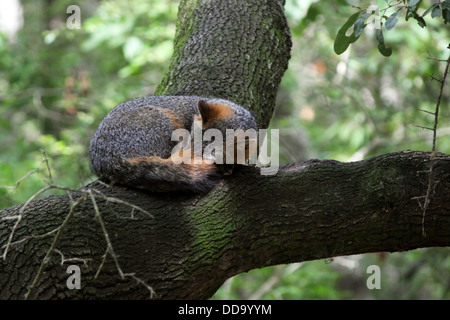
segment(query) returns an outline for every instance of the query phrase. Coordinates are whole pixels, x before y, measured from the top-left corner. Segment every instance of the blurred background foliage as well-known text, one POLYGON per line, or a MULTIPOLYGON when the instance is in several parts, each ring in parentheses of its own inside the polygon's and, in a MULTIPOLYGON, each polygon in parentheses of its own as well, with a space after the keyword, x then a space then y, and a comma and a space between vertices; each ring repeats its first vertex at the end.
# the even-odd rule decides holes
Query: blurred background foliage
MULTIPOLYGON (((87 151, 90 139, 102 118, 117 104, 141 96, 152 94, 162 77, 172 53, 178 1, 158 0, 80 0, 76 3, 81 9, 81 29, 67 29, 67 6, 75 4, 70 0, 8 0, 0 2, 0 209, 24 202, 50 180, 47 170, 42 169, 26 178, 14 189, 19 179, 42 164, 44 150, 50 165, 53 183, 74 188, 82 187, 94 179, 89 171, 87 151), (20 3, 18 16, 10 9, 20 3), (6 24, 18 23, 17 28, 8 29, 6 24)), ((333 42, 339 29, 356 10, 352 5, 363 8, 375 3, 383 7, 386 1, 344 1, 286 0, 286 11, 293 38, 292 58, 279 90, 277 105, 271 127, 280 129, 280 163, 297 162, 312 158, 354 161, 381 154, 408 149, 430 151, 432 132, 414 126, 432 126, 434 118, 418 109, 434 111, 440 85, 430 77, 441 78, 445 65, 428 57, 446 59, 450 53, 448 49, 450 28, 439 20, 426 16, 427 28, 422 28, 412 21, 400 20, 394 29, 384 32, 385 41, 394 51, 388 59, 378 52, 374 32, 368 28, 356 43, 338 57, 333 50, 333 42)), ((378 253, 270 267, 251 271, 228 280, 216 294, 214 299, 450 299, 450 257, 448 248, 432 248, 402 253, 378 253), (372 264, 381 266, 382 290, 368 290, 366 267, 372 264)), ((437 145, 438 152, 450 153, 449 89, 447 84, 441 105, 437 145)), ((424 10, 433 3, 424 0, 424 10)))

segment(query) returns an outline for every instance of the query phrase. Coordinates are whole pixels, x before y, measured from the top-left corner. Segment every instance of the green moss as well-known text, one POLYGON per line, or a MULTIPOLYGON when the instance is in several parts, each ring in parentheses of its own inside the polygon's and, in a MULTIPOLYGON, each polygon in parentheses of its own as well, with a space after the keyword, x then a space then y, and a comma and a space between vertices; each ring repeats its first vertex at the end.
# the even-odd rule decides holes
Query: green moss
POLYGON ((171 75, 175 65, 177 65, 180 59, 180 53, 184 51, 182 49, 185 45, 189 38, 190 39, 192 34, 196 28, 196 20, 190 18, 194 13, 194 9, 199 6, 199 0, 187 0, 180 3, 178 17, 176 27, 176 38, 175 36, 173 55, 171 59, 170 64, 161 81, 155 91, 155 95, 173 94, 170 89, 171 75))

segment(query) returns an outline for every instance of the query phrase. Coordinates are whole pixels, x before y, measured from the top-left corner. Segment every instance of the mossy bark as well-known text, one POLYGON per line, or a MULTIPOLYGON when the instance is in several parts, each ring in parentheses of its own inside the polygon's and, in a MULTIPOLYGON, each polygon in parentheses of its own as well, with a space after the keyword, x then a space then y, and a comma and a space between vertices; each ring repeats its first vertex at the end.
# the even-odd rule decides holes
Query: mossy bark
MULTIPOLYGON (((95 183, 88 187, 111 197, 116 197, 142 207, 152 214, 153 218, 133 210, 127 205, 97 200, 98 207, 106 226, 115 254, 124 273, 131 273, 152 287, 158 299, 208 299, 226 279, 238 273, 265 266, 368 252, 409 250, 422 247, 450 245, 450 156, 437 155, 434 170, 436 185, 423 223, 423 212, 417 200, 426 193, 428 179, 424 174, 429 164, 429 153, 409 151, 385 155, 359 162, 344 163, 328 160, 313 160, 299 164, 283 166, 276 176, 261 176, 257 168, 239 167, 234 174, 206 196, 182 194, 154 195, 117 187, 109 187, 95 183), (427 235, 422 235, 422 225, 427 235)), ((80 205, 56 247, 68 259, 86 259, 67 261, 61 266, 61 254, 54 253, 31 298, 136 299, 148 299, 150 295, 146 287, 132 278, 121 279, 110 253, 106 252, 106 242, 91 201, 87 199, 80 205), (67 267, 70 263, 80 265, 82 276, 80 290, 67 290, 67 267), (102 263, 105 252, 107 256, 98 278, 93 278, 102 263)), ((81 195, 72 193, 73 200, 65 195, 34 201, 25 212, 13 239, 28 239, 12 247, 5 261, 0 259, 0 299, 19 299, 23 297, 53 239, 54 234, 37 238, 28 236, 46 233, 57 227, 69 212, 69 204, 81 195)), ((0 226, 1 246, 10 233, 14 220, 4 220, 0 226)), ((0 212, 2 218, 16 215, 21 206, 15 206, 0 212)))
POLYGON ((231 0, 223 1, 185 0, 180 4, 173 56, 168 70, 155 93, 159 95, 195 95, 228 99, 253 111, 260 128, 267 128, 272 115, 278 86, 287 67, 290 56, 291 40, 281 1, 267 0, 253 0, 249 1, 231 0))

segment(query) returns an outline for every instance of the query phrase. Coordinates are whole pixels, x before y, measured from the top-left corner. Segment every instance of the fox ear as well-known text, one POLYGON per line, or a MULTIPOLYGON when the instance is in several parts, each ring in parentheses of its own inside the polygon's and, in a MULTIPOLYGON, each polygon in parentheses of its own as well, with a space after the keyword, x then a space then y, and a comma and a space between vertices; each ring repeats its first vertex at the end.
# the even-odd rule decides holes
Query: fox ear
POLYGON ((213 120, 223 118, 230 116, 234 114, 234 109, 228 105, 223 103, 209 103, 203 100, 198 100, 198 110, 200 115, 201 115, 203 126, 208 126, 208 123, 213 120))
POLYGON ((204 125, 212 119, 216 117, 217 111, 215 106, 206 102, 203 100, 199 100, 198 103, 198 110, 201 117, 204 125))

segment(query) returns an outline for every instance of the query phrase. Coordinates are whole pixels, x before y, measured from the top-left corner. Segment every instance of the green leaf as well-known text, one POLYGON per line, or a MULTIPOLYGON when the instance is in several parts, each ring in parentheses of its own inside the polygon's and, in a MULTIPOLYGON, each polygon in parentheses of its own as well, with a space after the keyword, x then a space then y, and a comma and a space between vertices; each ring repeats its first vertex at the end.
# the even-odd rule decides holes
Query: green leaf
POLYGON ((349 18, 346 22, 339 30, 334 43, 334 49, 335 53, 339 55, 346 51, 349 45, 354 42, 358 39, 354 32, 350 36, 346 36, 346 33, 350 27, 352 27, 358 19, 362 12, 358 12, 349 17, 349 18))
POLYGON ((445 8, 442 10, 443 14, 444 23, 447 24, 445 23, 450 22, 450 8, 445 8))
POLYGON ((361 14, 354 24, 354 33, 355 37, 359 37, 363 31, 365 27, 365 19, 372 15, 372 13, 364 13, 362 14, 361 14))
POLYGON ((424 19, 422 17, 418 16, 417 16, 415 17, 414 17, 417 21, 420 27, 424 28, 425 26, 426 28, 426 23, 424 19))
POLYGON ((438 5, 439 4, 434 4, 428 8, 424 13, 422 16, 423 17, 424 17, 430 12, 435 9, 438 5))
POLYGON ((439 7, 439 6, 436 5, 434 9, 432 11, 431 16, 432 18, 439 17, 440 17, 441 13, 441 11, 439 7))
POLYGON ((391 48, 387 48, 384 42, 384 38, 381 29, 377 29, 379 30, 376 30, 376 38, 379 43, 378 45, 378 49, 383 56, 388 57, 392 54, 392 50, 391 48))
POLYGON ((406 21, 408 21, 408 18, 411 17, 412 17, 418 22, 419 26, 423 28, 426 27, 426 24, 425 20, 414 11, 408 11, 406 17, 406 21))
POLYGON ((413 6, 417 5, 417 3, 421 0, 410 0, 409 2, 408 0, 408 5, 409 7, 413 7, 413 6))
POLYGON ((354 23, 354 35, 355 37, 359 37, 363 31, 365 26, 365 19, 360 17, 360 18, 356 19, 358 20, 354 23))
POLYGON ((445 9, 450 9, 450 0, 445 0, 445 1, 441 3, 442 8, 445 9))
POLYGON ((396 17, 400 11, 402 9, 398 10, 395 13, 388 17, 385 23, 385 26, 387 30, 391 30, 395 26, 398 21, 398 19, 396 17))

